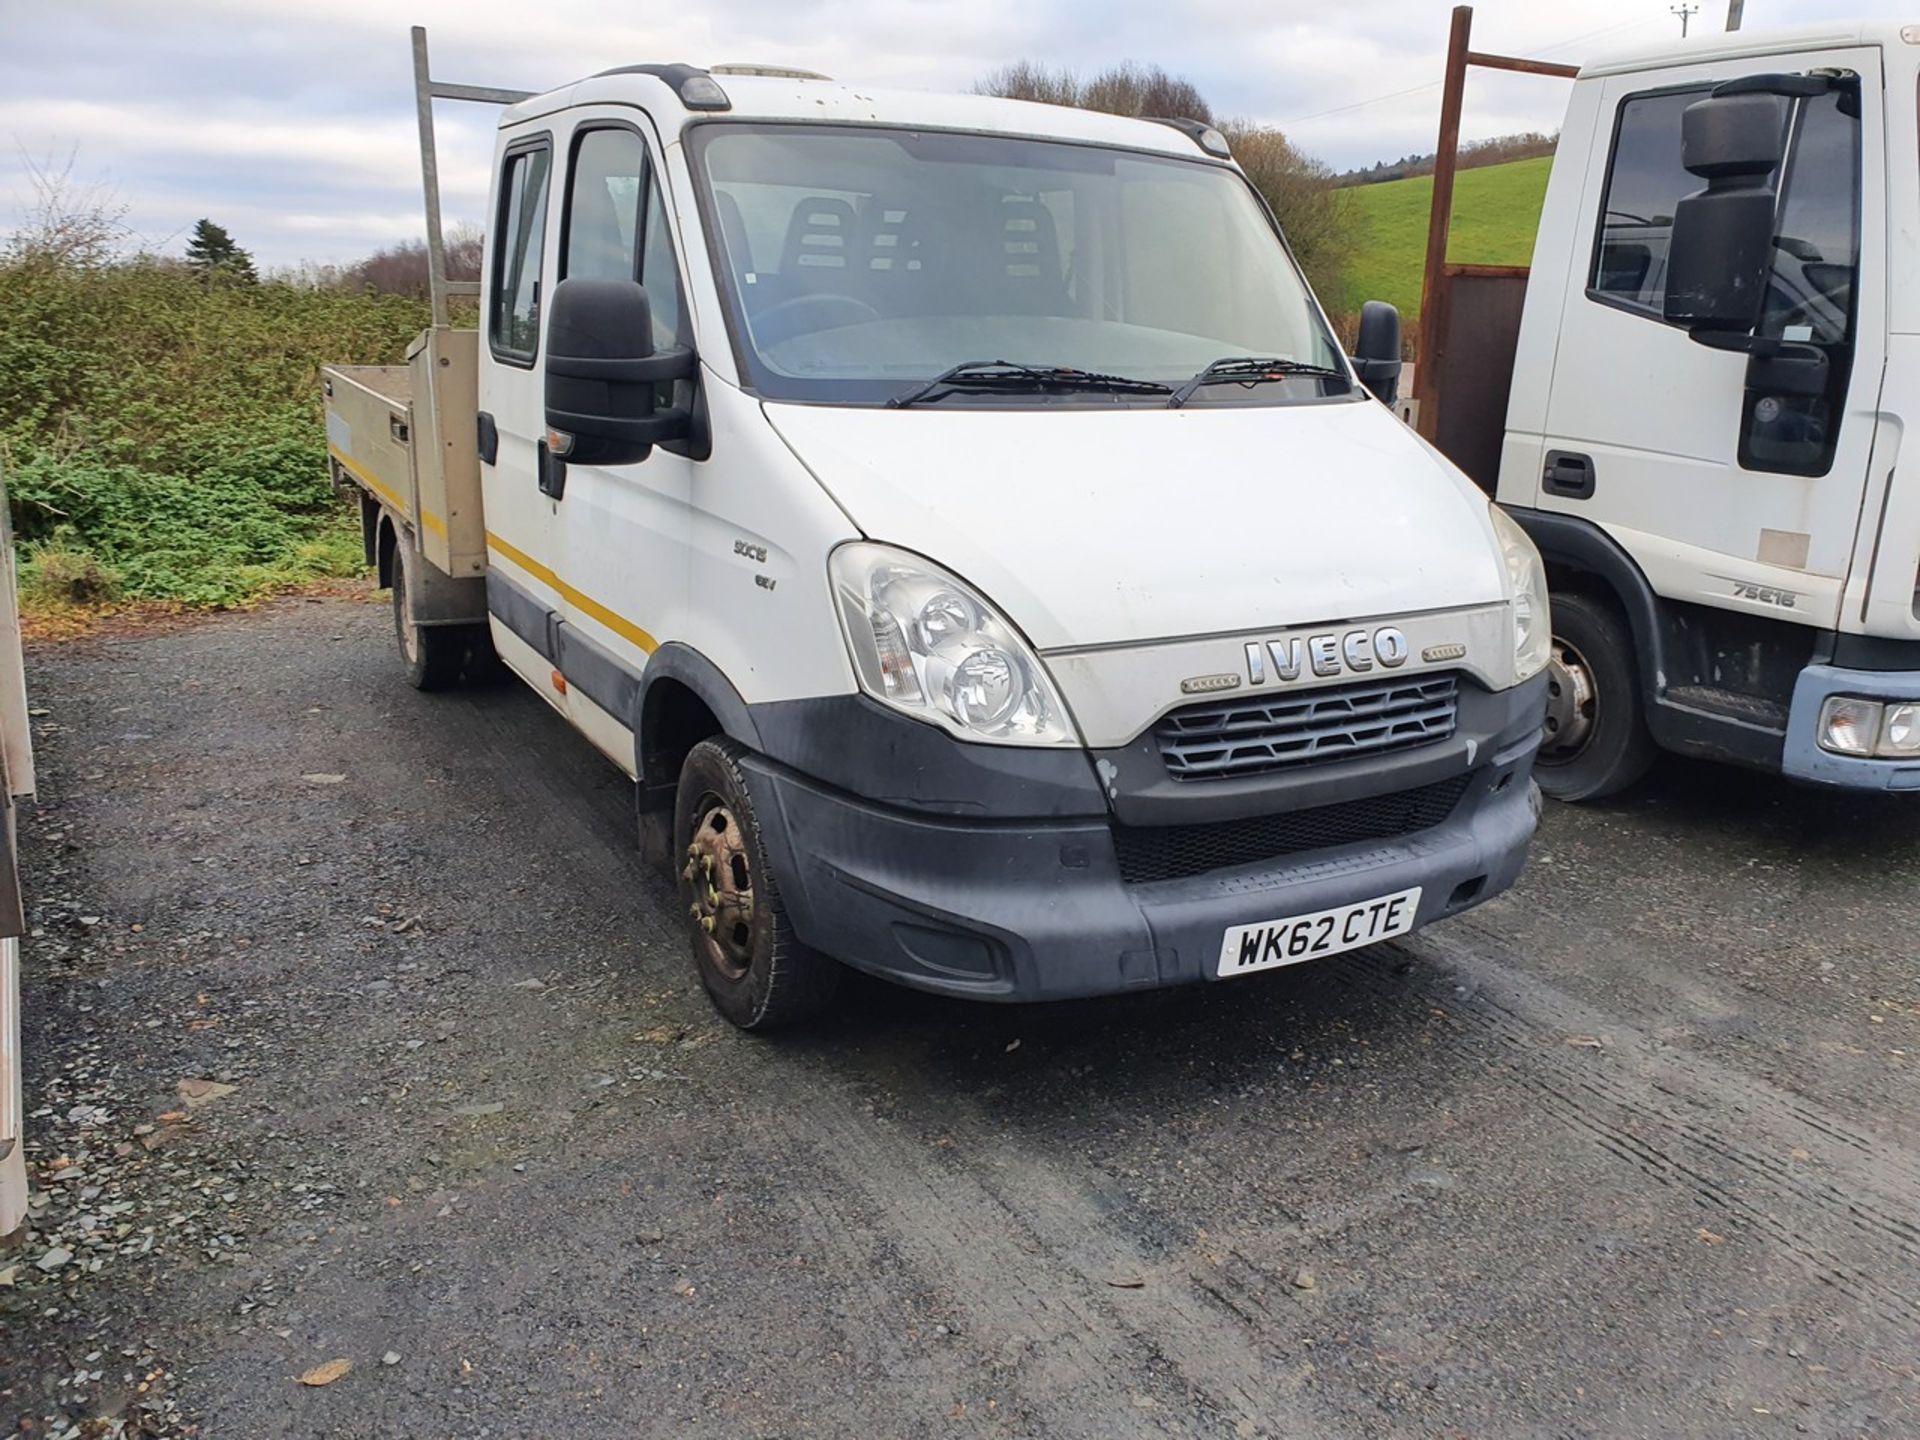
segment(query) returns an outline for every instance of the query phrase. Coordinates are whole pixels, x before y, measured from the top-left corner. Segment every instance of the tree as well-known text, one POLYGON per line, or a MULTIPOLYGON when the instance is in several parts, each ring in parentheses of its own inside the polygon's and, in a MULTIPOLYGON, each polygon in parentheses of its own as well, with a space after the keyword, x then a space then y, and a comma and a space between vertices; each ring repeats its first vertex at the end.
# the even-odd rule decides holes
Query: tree
MULTIPOLYGON (((341 282, 350 289, 426 297, 430 290, 428 253, 425 241, 411 240, 384 247, 342 271, 341 282)), ((449 228, 445 237, 447 279, 472 281, 480 279, 483 233, 473 224, 459 223, 449 228)))
POLYGON ((1129 60, 1108 68, 1083 81, 1066 67, 1057 69, 1030 61, 1017 61, 991 73, 975 86, 977 93, 1077 107, 1119 115, 1193 119, 1210 124, 1215 120, 1212 109, 1194 84, 1183 77, 1170 76, 1158 65, 1143 67, 1129 60))
POLYGON ((225 228, 207 218, 203 218, 196 222, 187 246, 187 264, 206 281, 221 279, 250 284, 257 279, 250 253, 239 247, 225 228))
POLYGON ((1358 221, 1348 192, 1339 187, 1332 170, 1322 162, 1301 152, 1281 131, 1246 121, 1226 121, 1220 126, 1229 140, 1235 160, 1268 202, 1310 283, 1329 306, 1334 303, 1347 260, 1354 248, 1358 221))
POLYGON ((1328 166, 1300 152, 1281 131, 1248 121, 1218 121, 1211 106, 1191 80, 1127 61, 1082 79, 1069 70, 1021 60, 993 72, 975 86, 977 93, 1079 107, 1128 116, 1192 119, 1219 126, 1229 139, 1236 160, 1272 208, 1311 283, 1325 297, 1335 292, 1354 238, 1356 216, 1328 166))
POLYGON ((106 182, 82 180, 75 172, 77 148, 60 157, 50 154, 43 159, 22 155, 23 164, 33 191, 22 226, 0 245, 0 262, 32 262, 62 269, 92 269, 113 263, 131 233, 125 223, 128 207, 106 182))
MULTIPOLYGON (((1529 131, 1462 143, 1457 150, 1456 168, 1462 170, 1508 163, 1513 161, 1554 155, 1558 141, 1558 132, 1550 134, 1529 131)), ((1336 176, 1336 184, 1344 185, 1369 184, 1433 174, 1437 157, 1432 153, 1407 156, 1393 162, 1380 162, 1336 176)))

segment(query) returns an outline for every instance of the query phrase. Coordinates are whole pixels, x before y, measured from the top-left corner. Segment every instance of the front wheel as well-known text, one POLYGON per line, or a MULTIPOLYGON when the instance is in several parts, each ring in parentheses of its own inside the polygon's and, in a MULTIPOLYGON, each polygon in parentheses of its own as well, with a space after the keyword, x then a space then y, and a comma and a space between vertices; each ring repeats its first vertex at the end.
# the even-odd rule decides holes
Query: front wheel
POLYGON ((706 739, 693 747, 683 765, 676 795, 675 826, 680 893, 697 970, 712 1001, 725 1017, 744 1030, 764 1030, 795 1024, 820 1014, 833 1001, 843 972, 837 962, 803 945, 795 936, 767 858, 761 829, 739 762, 742 749, 729 739, 706 739))
POLYGON ((1655 758, 1655 746, 1644 720, 1638 669, 1627 624, 1612 607, 1582 594, 1555 594, 1552 598, 1553 640, 1548 675, 1548 705, 1544 736, 1534 774, 1545 794, 1569 802, 1601 798, 1624 790, 1643 776, 1655 758))

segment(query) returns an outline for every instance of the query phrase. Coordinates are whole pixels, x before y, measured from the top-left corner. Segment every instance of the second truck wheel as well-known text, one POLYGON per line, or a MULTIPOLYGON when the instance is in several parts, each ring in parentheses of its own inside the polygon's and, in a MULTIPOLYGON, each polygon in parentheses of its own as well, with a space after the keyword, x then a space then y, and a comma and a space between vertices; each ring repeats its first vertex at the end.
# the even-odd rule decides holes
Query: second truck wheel
POLYGON ((1566 802, 1601 798, 1624 789, 1642 777, 1654 758, 1655 748, 1642 717, 1639 687, 1630 636, 1624 621, 1607 604, 1577 593, 1561 593, 1552 598, 1553 643, 1545 737, 1536 764, 1535 775, 1544 793, 1566 802))

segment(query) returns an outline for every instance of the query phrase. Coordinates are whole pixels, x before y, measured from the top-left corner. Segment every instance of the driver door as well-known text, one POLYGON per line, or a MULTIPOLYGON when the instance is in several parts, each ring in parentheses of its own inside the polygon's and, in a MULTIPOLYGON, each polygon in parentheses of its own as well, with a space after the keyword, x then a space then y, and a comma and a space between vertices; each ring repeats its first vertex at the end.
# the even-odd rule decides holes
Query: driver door
MULTIPOLYGON (((622 466, 567 464, 553 500, 566 629, 562 645, 571 716, 593 742, 626 770, 633 771, 638 679, 660 637, 683 634, 688 585, 694 462, 664 446, 655 446, 646 461, 622 466)), ((648 290, 656 349, 687 343, 686 309, 650 136, 628 106, 580 110, 562 145, 558 187, 562 209, 553 278, 638 279, 648 290)))

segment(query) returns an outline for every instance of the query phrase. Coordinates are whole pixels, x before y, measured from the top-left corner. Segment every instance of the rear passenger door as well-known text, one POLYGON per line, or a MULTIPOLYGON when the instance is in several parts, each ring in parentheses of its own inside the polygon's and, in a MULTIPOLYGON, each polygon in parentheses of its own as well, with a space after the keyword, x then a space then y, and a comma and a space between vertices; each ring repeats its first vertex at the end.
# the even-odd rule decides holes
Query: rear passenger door
POLYGON ((1676 202, 1705 184, 1681 165, 1681 114, 1717 84, 1742 74, 1842 67, 1877 77, 1878 55, 1864 49, 1693 67, 1610 79, 1602 102, 1611 140, 1594 148, 1579 225, 1584 273, 1567 290, 1547 413, 1540 507, 1590 519, 1613 533, 1640 561, 1656 591, 1670 598, 1824 625, 1834 624, 1849 565, 1875 428, 1885 337, 1884 207, 1879 187, 1861 181, 1882 172, 1878 86, 1868 82, 1858 107, 1832 94, 1788 106, 1788 149, 1779 180, 1774 270, 1760 333, 1825 349, 1835 378, 1829 395, 1808 398, 1750 389, 1747 357, 1702 347, 1663 318, 1667 244, 1676 202))
MULTIPOLYGON (((694 462, 657 444, 646 461, 626 466, 569 465, 554 510, 565 623, 561 659, 569 684, 569 711, 582 730, 615 761, 631 771, 638 679, 659 638, 683 633, 687 598, 694 462)), ((563 199, 555 278, 638 279, 649 292, 655 350, 689 343, 687 311, 669 215, 657 173, 657 150, 644 115, 630 108, 608 106, 577 111, 565 145, 563 199)), ((673 403, 672 385, 662 385, 660 404, 673 403)))

